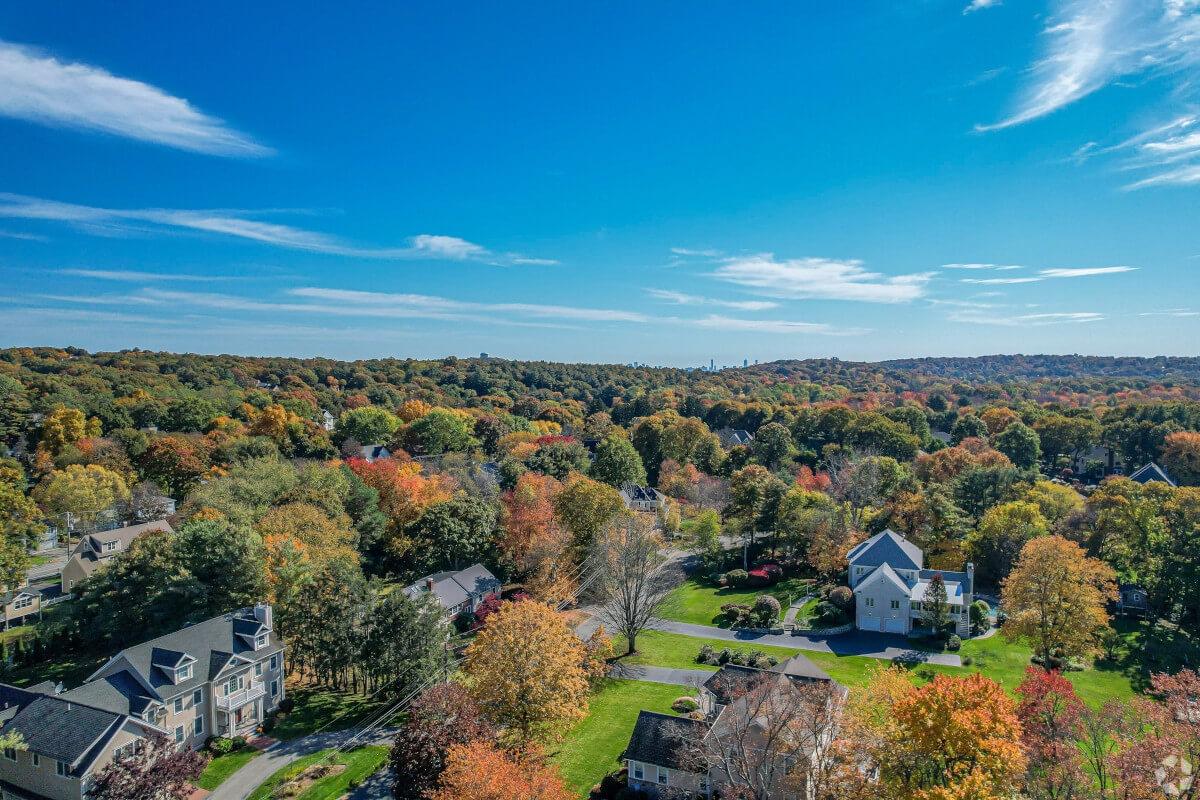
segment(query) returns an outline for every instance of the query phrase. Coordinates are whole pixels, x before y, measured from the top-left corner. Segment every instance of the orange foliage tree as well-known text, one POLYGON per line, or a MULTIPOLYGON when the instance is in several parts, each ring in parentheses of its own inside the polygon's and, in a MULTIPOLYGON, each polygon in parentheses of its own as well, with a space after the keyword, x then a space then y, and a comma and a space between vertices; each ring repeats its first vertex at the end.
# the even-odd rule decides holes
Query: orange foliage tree
POLYGON ((1162 464, 1176 481, 1184 485, 1200 485, 1200 433, 1184 431, 1168 434, 1165 438, 1161 458, 1162 464))
POLYGON ((444 474, 424 475, 420 464, 406 458, 381 459, 371 462, 358 458, 351 458, 346 464, 363 482, 378 492, 380 509, 389 518, 388 535, 385 547, 389 555, 400 558, 407 551, 409 543, 403 530, 433 505, 449 501, 457 487, 453 478, 444 474))
POLYGON ((537 598, 547 600, 560 600, 573 590, 573 581, 569 580, 574 564, 566 555, 571 543, 571 532, 558 521, 555 512, 555 500, 563 486, 552 477, 533 472, 521 474, 513 489, 502 496, 503 514, 503 534, 500 544, 501 550, 525 579, 528 590, 537 598))
POLYGON ((573 793, 568 790, 555 767, 547 765, 536 748, 514 755, 486 742, 477 741, 469 744, 452 746, 447 753, 446 768, 442 774, 440 787, 429 795, 429 800, 571 800, 573 793))

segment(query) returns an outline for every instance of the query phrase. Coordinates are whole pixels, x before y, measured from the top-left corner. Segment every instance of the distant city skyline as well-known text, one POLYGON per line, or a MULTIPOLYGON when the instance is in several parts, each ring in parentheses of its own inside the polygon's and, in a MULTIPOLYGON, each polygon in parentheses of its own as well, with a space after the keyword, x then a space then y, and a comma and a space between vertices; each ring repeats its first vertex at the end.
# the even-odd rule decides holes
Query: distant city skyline
POLYGON ((0 344, 350 358, 472 356, 694 367, 831 356, 854 360, 1019 353, 1194 355, 1200 351, 1200 239, 1195 222, 1200 186, 1200 5, 1169 0, 1056 0, 1031 3, 933 0, 857 7, 658 4, 475 6, 406 3, 355 14, 342 9, 217 2, 201 8, 138 2, 112 6, 13 5, 0 10, 0 247, 0 344))

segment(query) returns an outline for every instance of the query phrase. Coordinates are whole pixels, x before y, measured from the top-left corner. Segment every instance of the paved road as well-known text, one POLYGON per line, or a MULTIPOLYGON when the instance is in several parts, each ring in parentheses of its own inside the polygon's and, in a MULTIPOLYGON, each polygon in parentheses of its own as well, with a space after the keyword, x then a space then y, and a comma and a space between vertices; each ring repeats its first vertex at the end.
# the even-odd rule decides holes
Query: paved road
POLYGON ((770 645, 817 652, 833 653, 840 656, 851 655, 890 660, 897 658, 949 666, 962 666, 960 655, 944 653, 930 653, 913 649, 906 637, 861 631, 855 631, 830 637, 777 634, 762 634, 660 619, 656 619, 651 625, 654 629, 696 637, 741 643, 770 645))
MULTIPOLYGON (((345 746, 355 738, 357 731, 351 730, 324 732, 277 744, 243 766, 208 796, 208 800, 245 800, 249 795, 278 770, 306 755, 328 748, 345 746)), ((354 744, 386 744, 394 734, 394 730, 384 729, 375 732, 354 744)))
POLYGON ((692 687, 697 687, 713 676, 714 672, 694 669, 679 669, 662 667, 638 665, 627 665, 617 662, 610 667, 609 675, 614 678, 628 680, 635 680, 683 686, 692 687))
POLYGON ((392 779, 389 767, 385 767, 368 778, 346 796, 346 800, 390 800, 393 796, 391 790, 392 779))

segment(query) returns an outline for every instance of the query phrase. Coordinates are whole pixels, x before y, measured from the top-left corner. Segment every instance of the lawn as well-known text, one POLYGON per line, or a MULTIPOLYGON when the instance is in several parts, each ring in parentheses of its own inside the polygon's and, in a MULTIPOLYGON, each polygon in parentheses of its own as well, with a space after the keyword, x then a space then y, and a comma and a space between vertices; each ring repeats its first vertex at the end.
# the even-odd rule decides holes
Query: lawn
MULTIPOLYGON (((720 640, 699 638, 659 631, 647 631, 638 637, 638 654, 622 659, 622 663, 713 671, 717 668, 696 663, 695 658, 700 646, 707 644, 718 650, 726 647, 743 651, 757 650, 782 660, 801 652, 838 681, 848 686, 866 686, 873 667, 889 663, 861 656, 846 656, 743 642, 732 643, 720 640)), ((975 670, 995 680, 1011 692, 1020 683, 1029 664, 1030 651, 1026 646, 1010 641, 1001 633, 987 639, 965 641, 959 655, 972 658, 972 665, 961 668, 917 663, 911 666, 910 675, 918 685, 932 679, 937 674, 962 675, 975 670)), ((1109 699, 1124 699, 1133 695, 1138 684, 1119 664, 1101 661, 1093 669, 1066 673, 1082 699, 1092 705, 1099 705, 1109 699)))
POLYGON ((662 618, 701 625, 725 625, 720 607, 727 603, 741 603, 751 606, 759 595, 768 594, 779 600, 781 607, 781 619, 792 599, 805 595, 812 582, 808 579, 792 578, 781 581, 773 586, 757 589, 736 589, 716 587, 695 579, 690 579, 673 591, 657 614, 662 618))
POLYGON ((251 748, 246 748, 242 750, 215 757, 208 764, 197 781, 197 785, 206 790, 213 791, 234 773, 259 754, 258 750, 251 748))
POLYGON ((340 730, 352 727, 372 713, 381 710, 388 702, 381 696, 369 699, 362 695, 319 688, 300 686, 288 689, 288 696, 294 703, 293 710, 288 714, 279 716, 276 726, 270 731, 270 736, 277 739, 286 740, 306 735, 318 730, 340 730))
MULTIPOLYGON (((364 746, 345 753, 333 755, 331 763, 346 765, 346 769, 339 774, 326 777, 312 783, 304 792, 294 797, 289 796, 290 800, 333 800, 343 797, 352 784, 356 785, 375 772, 386 762, 389 748, 382 746, 364 746)), ((306 756, 279 770, 253 792, 247 800, 271 800, 279 786, 304 771, 307 767, 327 759, 334 751, 326 749, 306 756)))
POLYGON ((584 796, 602 777, 618 768, 618 758, 627 744, 640 710, 670 713, 670 706, 674 699, 689 692, 684 687, 638 681, 612 680, 592 696, 588 716, 569 732, 553 754, 552 759, 559 767, 568 786, 580 796, 584 796))

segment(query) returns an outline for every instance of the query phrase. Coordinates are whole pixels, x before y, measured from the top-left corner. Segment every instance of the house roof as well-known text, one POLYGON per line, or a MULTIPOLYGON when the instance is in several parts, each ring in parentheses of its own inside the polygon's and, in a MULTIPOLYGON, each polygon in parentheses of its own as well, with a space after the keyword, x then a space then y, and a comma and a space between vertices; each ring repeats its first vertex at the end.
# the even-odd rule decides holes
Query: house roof
MULTIPOLYGON (((963 598, 963 591, 962 584, 956 581, 947 580, 943 579, 947 597, 947 601, 952 603, 956 602, 961 603, 963 598)), ((911 589, 911 599, 914 601, 923 601, 930 585, 930 580, 919 580, 915 586, 911 589)))
POLYGON ((849 563, 858 566, 878 566, 882 564, 889 564, 898 569, 921 569, 923 562, 923 553, 915 544, 890 529, 886 529, 850 550, 847 557, 849 563))
POLYGON ((765 669, 726 663, 720 670, 705 681, 703 687, 713 695, 716 702, 721 705, 727 705, 738 696, 749 691, 759 682, 780 675, 799 681, 832 681, 831 677, 804 655, 798 654, 771 668, 765 669))
POLYGON ((704 770, 693 763, 690 751, 698 746, 709 729, 709 724, 702 721, 641 710, 628 744, 620 758, 684 771, 699 772, 704 770))
POLYGON ((1165 472, 1165 470, 1154 462, 1149 462, 1130 475, 1129 479, 1139 483, 1160 482, 1166 483, 1172 487, 1176 486, 1176 482, 1165 472))
POLYGON ((855 592, 857 593, 874 583, 880 581, 889 582, 898 588, 907 595, 910 593, 910 586, 902 579, 897 574, 888 563, 884 563, 871 572, 868 576, 858 583, 855 592))
POLYGON ((651 487, 640 486, 635 484, 630 483, 623 486, 620 492, 627 497, 630 502, 659 502, 665 496, 659 491, 651 487))
POLYGON ((238 631, 240 624, 249 629, 257 629, 259 622, 253 619, 253 609, 241 609, 190 626, 150 641, 122 650, 80 687, 65 693, 61 697, 95 704, 112 712, 138 715, 151 703, 191 691, 214 679, 241 654, 253 654, 256 659, 282 650, 282 645, 273 631, 270 635, 268 647, 257 651, 238 631), (174 684, 163 671, 186 662, 185 655, 196 661, 190 678, 174 684))
POLYGON ((87 768, 106 742, 125 724, 124 716, 59 696, 35 693, 0 684, 0 701, 5 705, 0 717, 2 733, 20 733, 29 751, 64 762, 77 772, 87 768))
POLYGON ((86 575, 89 575, 108 559, 96 555, 97 551, 101 552, 104 544, 110 542, 119 542, 120 546, 112 555, 127 550, 134 540, 150 532, 160 530, 173 533, 173 529, 166 520, 157 520, 90 534, 81 539, 71 556, 69 561, 78 565, 86 575))
POLYGON ((367 460, 371 461, 382 458, 390 457, 390 452, 385 445, 379 444, 373 444, 371 445, 363 445, 360 449, 362 457, 367 460))
POLYGON ((776 666, 772 671, 778 672, 792 678, 816 681, 832 681, 831 676, 819 667, 809 658, 801 654, 797 654, 776 666))
POLYGON ((500 581, 481 564, 476 564, 458 572, 446 571, 426 576, 405 588, 405 594, 414 599, 426 593, 431 594, 445 610, 455 608, 469 601, 472 596, 479 596, 497 590, 501 587, 500 581))

